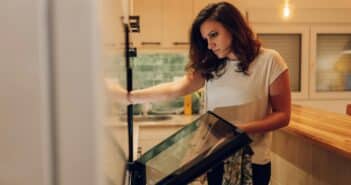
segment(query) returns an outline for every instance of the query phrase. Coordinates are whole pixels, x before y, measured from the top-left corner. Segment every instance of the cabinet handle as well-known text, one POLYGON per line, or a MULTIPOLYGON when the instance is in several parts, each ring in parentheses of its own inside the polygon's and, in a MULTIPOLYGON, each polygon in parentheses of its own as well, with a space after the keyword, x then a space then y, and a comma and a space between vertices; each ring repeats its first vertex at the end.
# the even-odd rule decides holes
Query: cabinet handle
MULTIPOLYGON (((125 42, 121 42, 120 45, 123 46, 125 45, 125 42)), ((129 42, 129 45, 132 46, 133 46, 133 42, 129 42)))
POLYGON ((173 45, 177 45, 175 46, 180 45, 189 45, 189 43, 187 42, 173 42, 173 45))
POLYGON ((161 43, 159 42, 141 42, 141 45, 161 45, 161 43))

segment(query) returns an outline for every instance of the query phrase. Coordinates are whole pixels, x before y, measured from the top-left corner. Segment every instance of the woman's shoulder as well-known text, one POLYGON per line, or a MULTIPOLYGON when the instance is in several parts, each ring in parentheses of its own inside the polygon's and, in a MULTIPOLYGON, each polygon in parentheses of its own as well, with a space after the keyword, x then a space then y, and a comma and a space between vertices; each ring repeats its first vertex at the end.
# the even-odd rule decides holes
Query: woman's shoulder
POLYGON ((262 48, 261 50, 262 56, 261 60, 265 61, 260 63, 263 65, 270 66, 274 68, 281 69, 283 69, 282 70, 287 68, 287 65, 284 59, 280 54, 279 52, 273 49, 262 48))
POLYGON ((282 57, 279 52, 273 49, 263 48, 262 49, 261 47, 260 52, 257 58, 258 61, 263 61, 265 62, 260 62, 261 64, 265 63, 266 64, 278 62, 280 62, 284 61, 282 57))
POLYGON ((266 58, 272 58, 280 56, 279 52, 273 49, 268 48, 264 48, 262 47, 261 46, 259 55, 266 58))
POLYGON ((282 57, 279 53, 279 52, 273 49, 263 48, 263 46, 260 50, 260 52, 254 63, 257 63, 257 67, 262 68, 268 67, 272 65, 282 65, 282 66, 286 65, 284 60, 282 57))

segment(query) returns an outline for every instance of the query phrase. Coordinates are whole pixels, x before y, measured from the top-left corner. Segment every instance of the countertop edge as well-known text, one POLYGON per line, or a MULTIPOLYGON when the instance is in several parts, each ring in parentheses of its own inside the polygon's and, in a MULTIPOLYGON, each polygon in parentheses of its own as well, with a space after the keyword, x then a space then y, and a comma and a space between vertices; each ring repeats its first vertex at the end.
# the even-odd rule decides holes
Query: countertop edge
MULTIPOLYGON (((341 155, 342 156, 351 159, 351 152, 350 148, 346 148, 342 146, 348 146, 348 142, 349 143, 351 147, 351 138, 347 137, 343 138, 343 143, 341 144, 332 144, 333 140, 331 138, 323 137, 325 135, 313 133, 307 129, 306 130, 307 127, 312 128, 316 131, 323 132, 327 132, 327 130, 322 130, 324 129, 314 127, 310 125, 304 124, 303 122, 299 122, 293 119, 293 115, 288 126, 281 129, 279 129, 287 133, 297 135, 309 140, 318 145, 324 148, 329 151, 334 152, 341 155), (306 127, 305 130, 301 127, 306 127)), ((320 116, 321 118, 324 116, 328 116, 329 112, 318 109, 311 108, 307 107, 303 107, 298 105, 292 105, 296 108, 316 111, 320 111, 321 112, 320 116)), ((305 113, 300 110, 295 113, 300 115, 305 113)), ((338 115, 335 113, 331 113, 334 117, 338 115)), ((344 117, 344 115, 340 114, 340 117, 344 117)), ((294 110, 292 110, 292 114, 294 114, 294 110)), ((350 120, 350 126, 351 124, 351 118, 350 120)), ((308 116, 308 114, 305 115, 308 116)))

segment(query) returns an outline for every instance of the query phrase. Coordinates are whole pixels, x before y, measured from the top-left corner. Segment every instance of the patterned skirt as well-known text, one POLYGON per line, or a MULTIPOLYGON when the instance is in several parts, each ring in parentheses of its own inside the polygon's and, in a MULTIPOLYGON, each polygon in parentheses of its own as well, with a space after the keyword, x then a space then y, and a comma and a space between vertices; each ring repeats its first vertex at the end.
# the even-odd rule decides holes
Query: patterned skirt
MULTIPOLYGON (((249 146, 246 146, 238 151, 234 154, 227 158, 224 162, 224 170, 222 180, 222 185, 253 185, 252 174, 252 156, 253 152, 249 146)), ((209 185, 205 174, 197 179, 197 183, 190 183, 193 184, 209 185)))

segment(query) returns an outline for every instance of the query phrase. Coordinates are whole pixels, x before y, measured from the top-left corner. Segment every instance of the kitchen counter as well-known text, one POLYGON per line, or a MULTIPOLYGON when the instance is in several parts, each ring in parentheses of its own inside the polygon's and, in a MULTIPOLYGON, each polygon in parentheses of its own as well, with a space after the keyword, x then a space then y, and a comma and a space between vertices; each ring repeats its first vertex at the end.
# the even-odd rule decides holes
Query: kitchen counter
POLYGON ((349 158, 351 160, 351 116, 336 113, 328 112, 323 110, 312 108, 305 107, 297 105, 293 105, 292 108, 291 120, 289 126, 282 129, 285 131, 291 133, 297 134, 314 142, 318 144, 327 149, 349 158))
POLYGON ((330 185, 349 184, 351 173, 351 116, 335 113, 333 113, 318 109, 305 107, 293 104, 290 124, 286 127, 273 132, 272 149, 272 176, 271 185, 294 185, 298 184, 305 185, 330 185))

